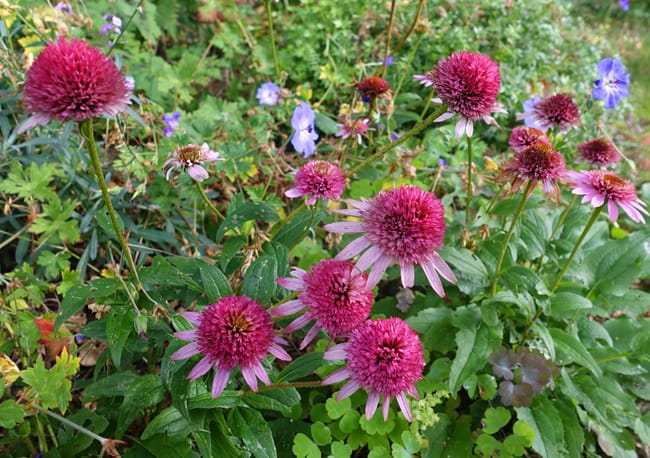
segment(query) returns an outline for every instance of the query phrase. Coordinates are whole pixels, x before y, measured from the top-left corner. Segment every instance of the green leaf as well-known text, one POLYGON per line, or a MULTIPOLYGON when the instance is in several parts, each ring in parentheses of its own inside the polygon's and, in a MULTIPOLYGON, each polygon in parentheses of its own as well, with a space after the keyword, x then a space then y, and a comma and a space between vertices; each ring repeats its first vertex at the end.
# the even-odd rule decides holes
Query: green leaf
POLYGON ((9 399, 0 403, 0 427, 7 429, 11 429, 17 424, 22 423, 25 413, 24 409, 22 405, 18 404, 13 399, 9 399))
POLYGON ((334 458, 351 458, 353 449, 351 445, 345 443, 340 441, 336 441, 331 444, 331 453, 334 458))
POLYGON ((488 434, 492 435, 503 428, 510 421, 511 415, 509 410, 503 407, 497 407, 495 408, 489 408, 485 411, 484 415, 483 424, 483 430, 488 434))
POLYGON ((72 287, 63 298, 59 311, 55 321, 54 328, 57 329, 73 315, 86 305, 86 301, 91 295, 90 289, 87 285, 80 284, 72 287))
POLYGON ((300 402, 300 396, 295 388, 285 388, 266 391, 249 395, 242 398, 246 404, 259 410, 272 410, 280 412, 284 415, 288 415, 292 407, 300 402))
POLYGON ((341 417, 348 411, 351 409, 351 402, 350 398, 346 398, 338 401, 333 397, 329 397, 325 403, 326 407, 328 416, 332 419, 337 419, 341 417))
POLYGON ((115 436, 119 438, 123 436, 127 429, 145 409, 157 406, 163 400, 165 393, 161 379, 158 375, 150 374, 136 378, 129 386, 124 395, 124 399, 119 411, 118 423, 116 429, 115 436))
POLYGON ((209 302, 214 303, 220 298, 231 295, 233 294, 232 289, 227 277, 216 267, 204 262, 200 264, 199 270, 205 292, 209 302))
POLYGON ((234 435, 240 438, 246 446, 249 452, 258 458, 273 458, 277 457, 276 449, 271 432, 268 425, 262 415, 256 410, 240 408, 234 408, 229 413, 228 418, 228 422, 234 435))
POLYGON ((325 115, 319 112, 315 112, 315 124, 318 129, 325 134, 335 135, 339 131, 339 127, 337 125, 336 121, 325 115))
POLYGON ((42 408, 49 409, 59 408, 64 413, 72 397, 71 392, 72 383, 66 376, 65 368, 61 365, 56 365, 49 370, 45 369, 43 360, 39 357, 35 364, 32 368, 25 369, 21 373, 22 380, 34 390, 35 396, 39 401, 42 408))
POLYGON ((316 370, 326 365, 323 359, 323 352, 311 352, 305 354, 294 360, 283 369, 277 376, 276 383, 287 383, 304 377, 312 373, 316 370))
MULTIPOLYGON (((278 231, 272 239, 273 242, 282 244, 288 247, 292 247, 301 237, 307 231, 313 214, 309 210, 305 210, 298 213, 282 227, 278 231)), ((317 210, 313 220, 311 223, 312 227, 319 223, 326 213, 317 210)))
POLYGON ((119 306, 113 305, 106 317, 106 333, 112 360, 119 369, 123 368, 121 360, 122 352, 129 336, 133 330, 133 323, 135 316, 133 308, 126 306, 119 306))
POLYGON ((141 439, 145 440, 157 434, 184 437, 191 433, 195 429, 192 425, 175 407, 171 406, 161 411, 147 426, 141 435, 141 439))
POLYGON ((488 271, 481 260, 469 250, 462 248, 445 247, 439 251, 444 260, 450 264, 458 280, 458 288, 465 294, 472 296, 476 295, 485 290, 489 286, 490 282, 488 271))
POLYGON ((557 328, 550 328, 549 331, 553 339, 556 350, 559 354, 560 359, 566 359, 565 363, 575 362, 589 369, 595 376, 602 377, 602 370, 598 364, 584 346, 580 340, 557 328))
POLYGON ((245 274, 241 290, 243 294, 258 301, 263 305, 268 304, 271 300, 275 293, 276 287, 276 279, 278 276, 278 263, 275 257, 267 255, 263 255, 252 263, 245 274))
POLYGON ((566 319, 574 317, 578 310, 592 309, 593 305, 589 299, 577 294, 569 292, 560 292, 553 295, 550 300, 550 312, 552 317, 559 319, 566 319))
POLYGON ((454 396, 465 380, 482 368, 486 363, 494 348, 500 344, 503 330, 502 325, 494 327, 488 327, 480 321, 480 311, 474 306, 468 306, 457 309, 453 317, 453 325, 459 328, 455 338, 458 348, 450 370, 449 381, 449 392, 454 396))
POLYGON ((528 422, 535 432, 535 438, 532 445, 533 449, 542 456, 546 458, 564 457, 564 451, 566 447, 564 441, 564 431, 561 417, 552 402, 543 396, 536 396, 533 401, 530 407, 515 408, 519 419, 528 422))
POLYGON ((225 233, 229 230, 241 228, 245 222, 253 220, 262 220, 268 222, 275 222, 280 219, 275 209, 270 205, 264 202, 249 202, 238 205, 231 210, 232 204, 229 206, 227 215, 217 231, 216 240, 218 243, 222 239, 225 233))
POLYGON ((332 435, 330 430, 323 422, 317 421, 311 425, 310 429, 312 438, 317 445, 327 445, 331 443, 332 439, 332 435))
POLYGON ((292 447, 292 451, 296 458, 321 458, 321 453, 318 447, 309 437, 302 433, 298 433, 294 438, 294 443, 292 447))
POLYGON ((27 169, 17 162, 12 162, 10 171, 7 176, 0 180, 0 190, 10 194, 16 194, 20 197, 30 202, 36 199, 42 201, 49 200, 56 195, 50 187, 50 183, 55 177, 64 175, 64 172, 59 164, 56 162, 38 164, 33 161, 27 169))

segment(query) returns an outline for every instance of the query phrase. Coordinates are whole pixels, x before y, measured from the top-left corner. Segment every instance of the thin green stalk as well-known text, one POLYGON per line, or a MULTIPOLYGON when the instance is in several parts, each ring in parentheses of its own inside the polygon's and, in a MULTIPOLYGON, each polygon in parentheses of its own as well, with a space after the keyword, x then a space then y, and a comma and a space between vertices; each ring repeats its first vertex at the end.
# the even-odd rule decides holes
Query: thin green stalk
POLYGON ((592 226, 596 220, 604 205, 595 208, 592 214, 583 231, 579 237, 564 266, 553 284, 550 291, 552 293, 556 290, 559 285, 561 280, 568 269, 576 253, 587 234, 592 226))
POLYGON ((281 75, 277 53, 273 25, 271 5, 271 0, 266 0, 266 10, 267 18, 270 40, 275 72, 277 81, 281 81, 281 75))
POLYGON ((423 7, 425 3, 425 0, 419 0, 417 10, 414 18, 408 30, 402 39, 397 46, 393 49, 393 53, 397 53, 405 43, 414 30, 417 24, 423 7))
POLYGON ((225 218, 224 216, 212 203, 205 192, 200 182, 196 181, 195 182, 196 187, 200 194, 204 202, 208 207, 220 220, 224 220, 225 218))
POLYGON ((395 14, 396 6, 396 0, 391 0, 391 8, 387 32, 386 44, 385 44, 383 65, 382 66, 380 76, 382 78, 384 78, 386 72, 387 66, 387 61, 390 49, 390 44, 392 32, 392 28, 395 14))
POLYGON ((270 237, 273 238, 279 231, 279 230, 295 217, 298 213, 307 207, 304 201, 299 207, 297 207, 293 210, 283 219, 271 229, 270 237))
POLYGON ((103 174, 99 156, 94 139, 92 121, 92 117, 79 122, 80 131, 87 145, 98 184, 101 190, 102 196, 107 209, 116 236, 120 244, 130 272, 142 288, 135 264, 130 252, 126 239, 121 231, 116 212, 112 204, 111 198, 103 174))
POLYGON ((424 107, 420 115, 420 117, 423 117, 427 111, 431 103, 432 98, 435 93, 435 87, 432 87, 430 93, 429 97, 428 97, 424 107))
POLYGON ((140 9, 144 0, 139 0, 131 15, 124 24, 115 40, 113 42, 106 54, 107 56, 111 56, 110 55, 125 32, 128 28, 130 24, 133 20, 135 16, 140 9))
POLYGON ((404 134, 396 140, 378 150, 359 164, 348 171, 346 175, 347 177, 351 177, 352 175, 397 146, 405 141, 409 138, 419 133, 427 127, 436 119, 446 112, 447 108, 447 105, 442 105, 439 109, 422 121, 417 123, 412 129, 404 134))
POLYGON ((551 234, 549 238, 549 240, 553 240, 554 237, 557 232, 562 226, 570 210, 575 203, 578 197, 577 195, 574 195, 572 199, 566 207, 560 217, 557 224, 556 225, 553 229, 551 234))
POLYGON ((504 241, 497 263, 491 286, 491 296, 495 296, 497 282, 508 245, 518 219, 523 209, 533 182, 529 181, 523 193, 522 197, 514 215, 504 241))
POLYGON ((466 228, 469 230, 471 211, 472 184, 472 152, 471 137, 466 135, 467 141, 467 155, 468 159, 467 180, 467 187, 466 210, 466 228))

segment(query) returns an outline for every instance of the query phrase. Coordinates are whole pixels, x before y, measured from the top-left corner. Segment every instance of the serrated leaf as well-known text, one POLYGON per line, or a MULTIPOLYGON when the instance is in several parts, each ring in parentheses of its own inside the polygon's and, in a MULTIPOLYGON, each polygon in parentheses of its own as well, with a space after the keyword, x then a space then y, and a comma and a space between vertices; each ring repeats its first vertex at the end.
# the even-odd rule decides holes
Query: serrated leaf
POLYGON ((285 415, 288 415, 292 407, 300 402, 300 396, 295 388, 287 388, 285 389, 278 389, 255 393, 245 396, 242 399, 246 404, 259 410, 272 410, 277 411, 285 415))
POLYGON ((312 227, 318 224, 322 219, 325 213, 317 210, 312 222, 312 215, 311 211, 305 210, 300 212, 290 219, 285 225, 280 228, 272 239, 272 241, 290 247, 294 246, 300 239, 300 237, 308 231, 310 222, 312 227))
POLYGON ((135 378, 131 383, 124 394, 124 399, 119 411, 118 422, 115 435, 118 438, 122 437, 126 430, 145 409, 156 406, 163 400, 165 393, 160 377, 153 374, 149 374, 135 378))
POLYGON ((568 358, 569 362, 574 362, 583 366, 592 372, 595 376, 600 377, 602 376, 602 370, 593 357, 578 339, 559 329, 555 328, 550 328, 549 331, 553 339, 556 351, 568 358))
POLYGON ((228 422, 234 435, 241 438, 249 452, 258 458, 277 458, 277 453, 272 434, 266 421, 258 411, 250 409, 238 408, 233 408, 228 415, 228 422))
POLYGON ((145 440, 157 434, 185 437, 193 431, 193 426, 175 407, 171 406, 160 412, 147 426, 141 435, 141 439, 145 440))
POLYGON ((253 220, 262 220, 266 222, 275 222, 280 219, 275 209, 270 205, 264 202, 248 202, 237 206, 231 210, 230 206, 227 215, 217 231, 216 240, 217 242, 221 241, 226 231, 242 227, 245 222, 253 220))
POLYGON ((9 399, 0 403, 0 427, 7 429, 11 429, 17 424, 22 423, 25 413, 24 408, 13 399, 9 399))
POLYGON ((482 261, 469 250, 449 247, 446 247, 440 250, 440 254, 446 262, 452 266, 452 269, 458 279, 458 288, 465 294, 472 296, 478 294, 489 286, 489 277, 488 272, 482 261))
POLYGON ((320 450, 316 444, 303 433, 298 433, 294 438, 294 443, 292 447, 292 451, 296 458, 321 458, 321 454, 320 450))
POLYGON ((121 358, 124 347, 130 334, 134 330, 133 323, 136 314, 131 307, 125 306, 112 306, 109 312, 106 316, 106 333, 112 360, 120 370, 122 366, 121 358))
POLYGON ((488 434, 492 435, 503 428, 510 420, 511 416, 510 411, 502 407, 498 407, 494 408, 487 408, 484 414, 483 425, 483 430, 488 434))

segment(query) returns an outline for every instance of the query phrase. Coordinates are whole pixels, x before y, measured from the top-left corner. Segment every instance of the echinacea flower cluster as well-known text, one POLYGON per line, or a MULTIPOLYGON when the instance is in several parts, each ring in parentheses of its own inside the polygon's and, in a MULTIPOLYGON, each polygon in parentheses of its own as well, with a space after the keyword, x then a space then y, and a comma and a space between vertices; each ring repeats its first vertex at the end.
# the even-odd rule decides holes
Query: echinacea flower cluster
POLYGON ((199 182, 203 181, 209 177, 207 170, 203 166, 203 164, 221 160, 219 153, 211 150, 208 144, 205 143, 200 146, 193 144, 189 144, 174 151, 172 155, 163 165, 163 170, 168 167, 165 176, 168 181, 173 170, 177 168, 185 168, 190 176, 190 177, 199 182))
POLYGON ((593 167, 601 167, 612 166, 620 161, 621 157, 613 143, 606 138, 597 138, 580 144, 577 148, 581 159, 589 163, 593 167))
POLYGON ((618 106, 622 98, 629 96, 630 74, 626 72, 625 68, 620 59, 607 57, 600 61, 597 68, 600 74, 600 78, 594 82, 595 86, 592 90, 592 95, 595 100, 604 100, 604 107, 607 109, 613 109, 618 106))
POLYGON ((315 114, 311 107, 306 102, 301 102, 294 110, 291 120, 291 125, 294 130, 293 134, 291 138, 291 142, 296 152, 303 154, 305 158, 313 155, 316 147, 315 143, 318 138, 318 134, 316 133, 314 124, 315 120, 315 114))
POLYGON ((645 203, 638 198, 634 185, 631 181, 623 179, 611 172, 602 170, 592 170, 579 172, 569 171, 568 178, 573 194, 582 195, 582 203, 590 202, 593 207, 597 208, 607 203, 608 216, 612 222, 616 222, 619 214, 618 206, 636 223, 645 223, 644 215, 648 215, 645 203))
POLYGON ((360 389, 367 391, 368 395, 365 410, 366 419, 370 419, 376 411, 381 397, 383 398, 382 411, 384 420, 388 420, 388 413, 391 399, 395 398, 406 419, 412 421, 411 411, 406 395, 409 394, 417 399, 418 395, 414 383, 421 378, 424 366, 423 350, 418 335, 401 318, 393 318, 370 321, 355 329, 347 342, 336 345, 324 353, 324 360, 346 360, 346 366, 332 373, 323 380, 323 384, 332 384, 348 380, 337 396, 337 400, 345 399, 360 389))
POLYGON ((270 105, 268 106, 276 105, 280 103, 280 87, 272 82, 265 82, 258 88, 256 93, 256 97, 260 105, 270 105))
POLYGON ((511 182, 511 192, 515 192, 525 183, 530 183, 529 195, 533 190, 537 183, 541 181, 545 193, 550 197, 558 199, 560 194, 558 182, 566 174, 564 157, 552 147, 549 143, 540 141, 526 148, 520 150, 504 165, 504 170, 495 180, 500 183, 511 182))
POLYGON ((304 165, 297 171, 294 186, 285 192, 285 195, 290 198, 296 198, 311 194, 307 204, 313 205, 318 198, 338 200, 344 191, 346 184, 344 174, 338 166, 327 161, 310 161, 304 165))
POLYGON ((573 100, 573 96, 565 93, 560 93, 529 104, 533 106, 529 110, 517 115, 517 119, 522 119, 526 122, 527 118, 532 121, 532 126, 540 130, 545 131, 556 128, 561 132, 566 132, 572 128, 581 125, 581 120, 579 110, 573 100))
POLYGON ((68 41, 64 37, 55 42, 49 42, 36 59, 28 71, 23 98, 31 117, 19 128, 19 134, 37 125, 45 125, 51 118, 62 122, 69 121, 79 122, 88 119, 105 115, 114 116, 125 110, 130 101, 130 86, 126 79, 120 72, 113 61, 97 49, 88 45, 85 41, 74 39, 68 41))
MULTIPOLYGON (((504 112, 503 108, 496 101, 500 88, 500 77, 498 64, 488 56, 477 53, 464 51, 451 55, 438 63, 431 76, 431 80, 439 97, 433 101, 446 104, 449 110, 435 121, 443 121, 457 115, 461 118, 456 125, 455 134, 459 139, 462 135, 473 136, 473 123, 481 119, 490 124, 494 124, 495 120, 490 116, 494 112, 504 112)), ((428 74, 417 78, 426 83, 428 74)))
POLYGON ((363 233, 360 237, 351 242, 336 256, 336 260, 347 260, 363 252, 356 264, 358 269, 365 270, 372 266, 368 281, 368 287, 372 289, 379 281, 390 264, 397 262, 400 266, 402 285, 406 287, 412 287, 414 283, 414 267, 416 263, 422 267, 429 282, 436 293, 443 298, 445 294, 439 275, 452 283, 456 283, 456 278, 452 271, 436 251, 442 247, 445 233, 444 209, 440 201, 432 194, 414 186, 403 186, 399 188, 381 192, 372 199, 359 201, 349 199, 345 201, 354 209, 338 210, 339 213, 360 218, 362 221, 330 223, 324 226, 326 230, 336 233, 363 233))
POLYGON ((351 262, 326 259, 311 268, 310 273, 298 268, 292 268, 292 277, 277 278, 277 283, 288 289, 300 292, 298 298, 285 303, 272 310, 272 316, 285 316, 294 314, 306 309, 307 311, 287 326, 285 331, 290 333, 305 326, 312 321, 317 321, 300 344, 301 349, 305 348, 316 336, 320 328, 332 336, 345 336, 367 320, 374 300, 373 290, 366 288, 367 274, 356 269, 351 262))
POLYGON ((171 360, 182 360, 198 355, 203 356, 188 374, 188 380, 194 380, 202 376, 213 368, 215 372, 211 393, 213 398, 218 397, 224 390, 232 370, 238 366, 246 383, 255 392, 258 388, 258 379, 268 386, 271 382, 261 362, 270 354, 279 359, 287 361, 292 359, 280 345, 286 344, 285 340, 275 335, 273 331, 273 323, 269 312, 263 309, 257 301, 245 296, 226 296, 199 312, 186 312, 182 315, 196 328, 186 331, 180 331, 173 334, 179 339, 192 342, 172 354, 171 360))

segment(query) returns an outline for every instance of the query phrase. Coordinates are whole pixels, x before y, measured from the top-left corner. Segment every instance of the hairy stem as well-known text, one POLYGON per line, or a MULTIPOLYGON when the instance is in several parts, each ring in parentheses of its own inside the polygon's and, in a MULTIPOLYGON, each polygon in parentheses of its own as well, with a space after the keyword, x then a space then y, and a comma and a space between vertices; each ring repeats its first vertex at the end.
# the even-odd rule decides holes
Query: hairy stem
POLYGON ((214 206, 208 197, 200 182, 195 181, 195 185, 207 207, 221 220, 225 219, 224 215, 214 206))

